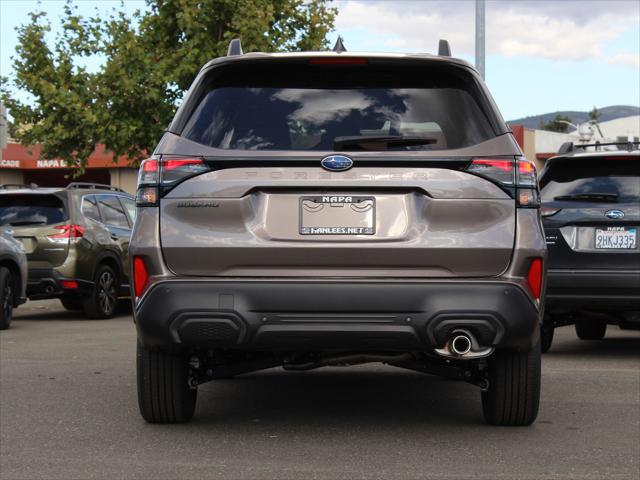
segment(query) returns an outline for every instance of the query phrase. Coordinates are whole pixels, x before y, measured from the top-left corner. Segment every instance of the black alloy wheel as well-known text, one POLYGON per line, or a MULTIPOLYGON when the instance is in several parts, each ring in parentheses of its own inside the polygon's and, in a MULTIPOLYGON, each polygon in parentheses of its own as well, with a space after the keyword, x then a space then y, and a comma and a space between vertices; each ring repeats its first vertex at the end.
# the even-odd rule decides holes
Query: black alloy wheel
POLYGON ((102 265, 96 273, 94 287, 90 296, 85 300, 84 305, 85 312, 88 317, 102 319, 111 318, 115 313, 118 301, 118 283, 116 274, 110 266, 102 265))

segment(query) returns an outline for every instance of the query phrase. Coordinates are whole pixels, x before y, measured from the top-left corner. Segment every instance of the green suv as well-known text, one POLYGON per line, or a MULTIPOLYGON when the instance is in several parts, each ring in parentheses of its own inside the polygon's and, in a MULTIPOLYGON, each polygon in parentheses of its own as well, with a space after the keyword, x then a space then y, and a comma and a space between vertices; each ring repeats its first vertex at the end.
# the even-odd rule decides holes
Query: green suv
POLYGON ((14 238, 22 242, 27 255, 28 265, 27 297, 32 300, 52 298, 59 298, 67 310, 83 310, 89 318, 108 318, 114 315, 119 297, 129 297, 129 273, 128 250, 130 236, 136 213, 134 199, 121 190, 106 185, 82 183, 72 183, 65 188, 38 188, 34 186, 4 186, 0 191, 0 225, 11 225, 14 238))

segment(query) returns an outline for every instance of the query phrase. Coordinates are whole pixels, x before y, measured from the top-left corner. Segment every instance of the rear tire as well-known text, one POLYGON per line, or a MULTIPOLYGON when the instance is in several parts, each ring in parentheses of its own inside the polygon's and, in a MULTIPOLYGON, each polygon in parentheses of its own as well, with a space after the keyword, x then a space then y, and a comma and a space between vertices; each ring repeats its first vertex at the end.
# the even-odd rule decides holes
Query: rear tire
POLYGON ((579 338, 583 340, 601 340, 605 335, 607 327, 607 323, 605 321, 598 319, 583 319, 576 321, 575 326, 576 333, 579 338))
POLYGON ((9 328, 12 320, 12 315, 14 302, 13 279, 10 271, 5 267, 0 267, 0 330, 5 330, 9 328))
POLYGON ((137 383, 139 408, 142 416, 148 423, 182 423, 190 421, 194 414, 197 396, 197 390, 188 387, 188 363, 186 358, 166 351, 146 349, 138 343, 137 348, 137 383))
POLYGON ((113 317, 115 313, 117 304, 117 299, 118 280, 116 275, 112 268, 106 265, 99 266, 94 279, 94 285, 91 294, 84 300, 83 304, 84 312, 88 318, 105 319, 113 317))
POLYGON ((540 346, 538 343, 532 350, 525 352, 506 350, 497 350, 489 359, 489 390, 482 393, 483 414, 488 424, 499 426, 527 426, 534 422, 537 416, 539 407, 541 376, 541 357, 540 346))
POLYGON ((60 301, 63 307, 64 308, 69 311, 79 311, 83 309, 83 303, 81 299, 69 298, 60 298, 60 301))

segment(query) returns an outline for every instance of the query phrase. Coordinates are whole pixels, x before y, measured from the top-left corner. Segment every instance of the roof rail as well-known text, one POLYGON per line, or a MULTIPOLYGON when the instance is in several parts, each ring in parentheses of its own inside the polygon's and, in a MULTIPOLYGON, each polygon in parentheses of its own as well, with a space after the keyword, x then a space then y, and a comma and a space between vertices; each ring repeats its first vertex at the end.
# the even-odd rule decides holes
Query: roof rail
POLYGON ((15 189, 34 189, 39 188, 37 184, 33 183, 29 183, 31 184, 6 184, 0 185, 0 189, 6 189, 4 190, 15 189))
POLYGON ((73 182, 68 184, 66 188, 67 190, 78 189, 98 189, 114 191, 125 193, 122 189, 110 185, 95 183, 73 182))
POLYGON ((346 47, 344 46, 343 39, 340 35, 338 37, 332 51, 338 53, 342 53, 347 51, 346 47))
POLYGON ((227 56, 236 56, 243 55, 243 52, 240 39, 236 38, 231 40, 228 47, 227 56))
POLYGON ((577 149, 585 149, 589 147, 594 147, 596 151, 599 151, 601 147, 608 146, 615 146, 622 147, 630 152, 640 149, 640 142, 633 142, 629 141, 627 142, 615 142, 603 143, 599 142, 587 144, 575 144, 572 142, 566 142, 562 144, 558 152, 558 153, 562 154, 571 152, 577 149))
POLYGON ((440 39, 439 41, 438 50, 438 56, 446 56, 450 57, 451 55, 451 49, 448 41, 444 39, 440 39))

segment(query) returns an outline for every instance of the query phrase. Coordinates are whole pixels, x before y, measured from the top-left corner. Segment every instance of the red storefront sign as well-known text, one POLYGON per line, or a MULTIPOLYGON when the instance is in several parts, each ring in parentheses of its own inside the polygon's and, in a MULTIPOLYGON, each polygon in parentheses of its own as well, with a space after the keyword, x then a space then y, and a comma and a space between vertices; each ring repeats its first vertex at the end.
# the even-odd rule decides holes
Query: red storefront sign
MULTIPOLYGON (((3 151, 2 160, 0 160, 0 169, 40 170, 43 169, 61 169, 70 168, 63 160, 57 159, 44 159, 40 158, 40 153, 41 149, 40 145, 30 147, 26 147, 15 143, 9 143, 3 151)), ((103 145, 98 145, 88 160, 87 168, 120 168, 131 167, 131 161, 125 156, 119 157, 114 162, 114 157, 113 153, 106 150, 103 145)))

